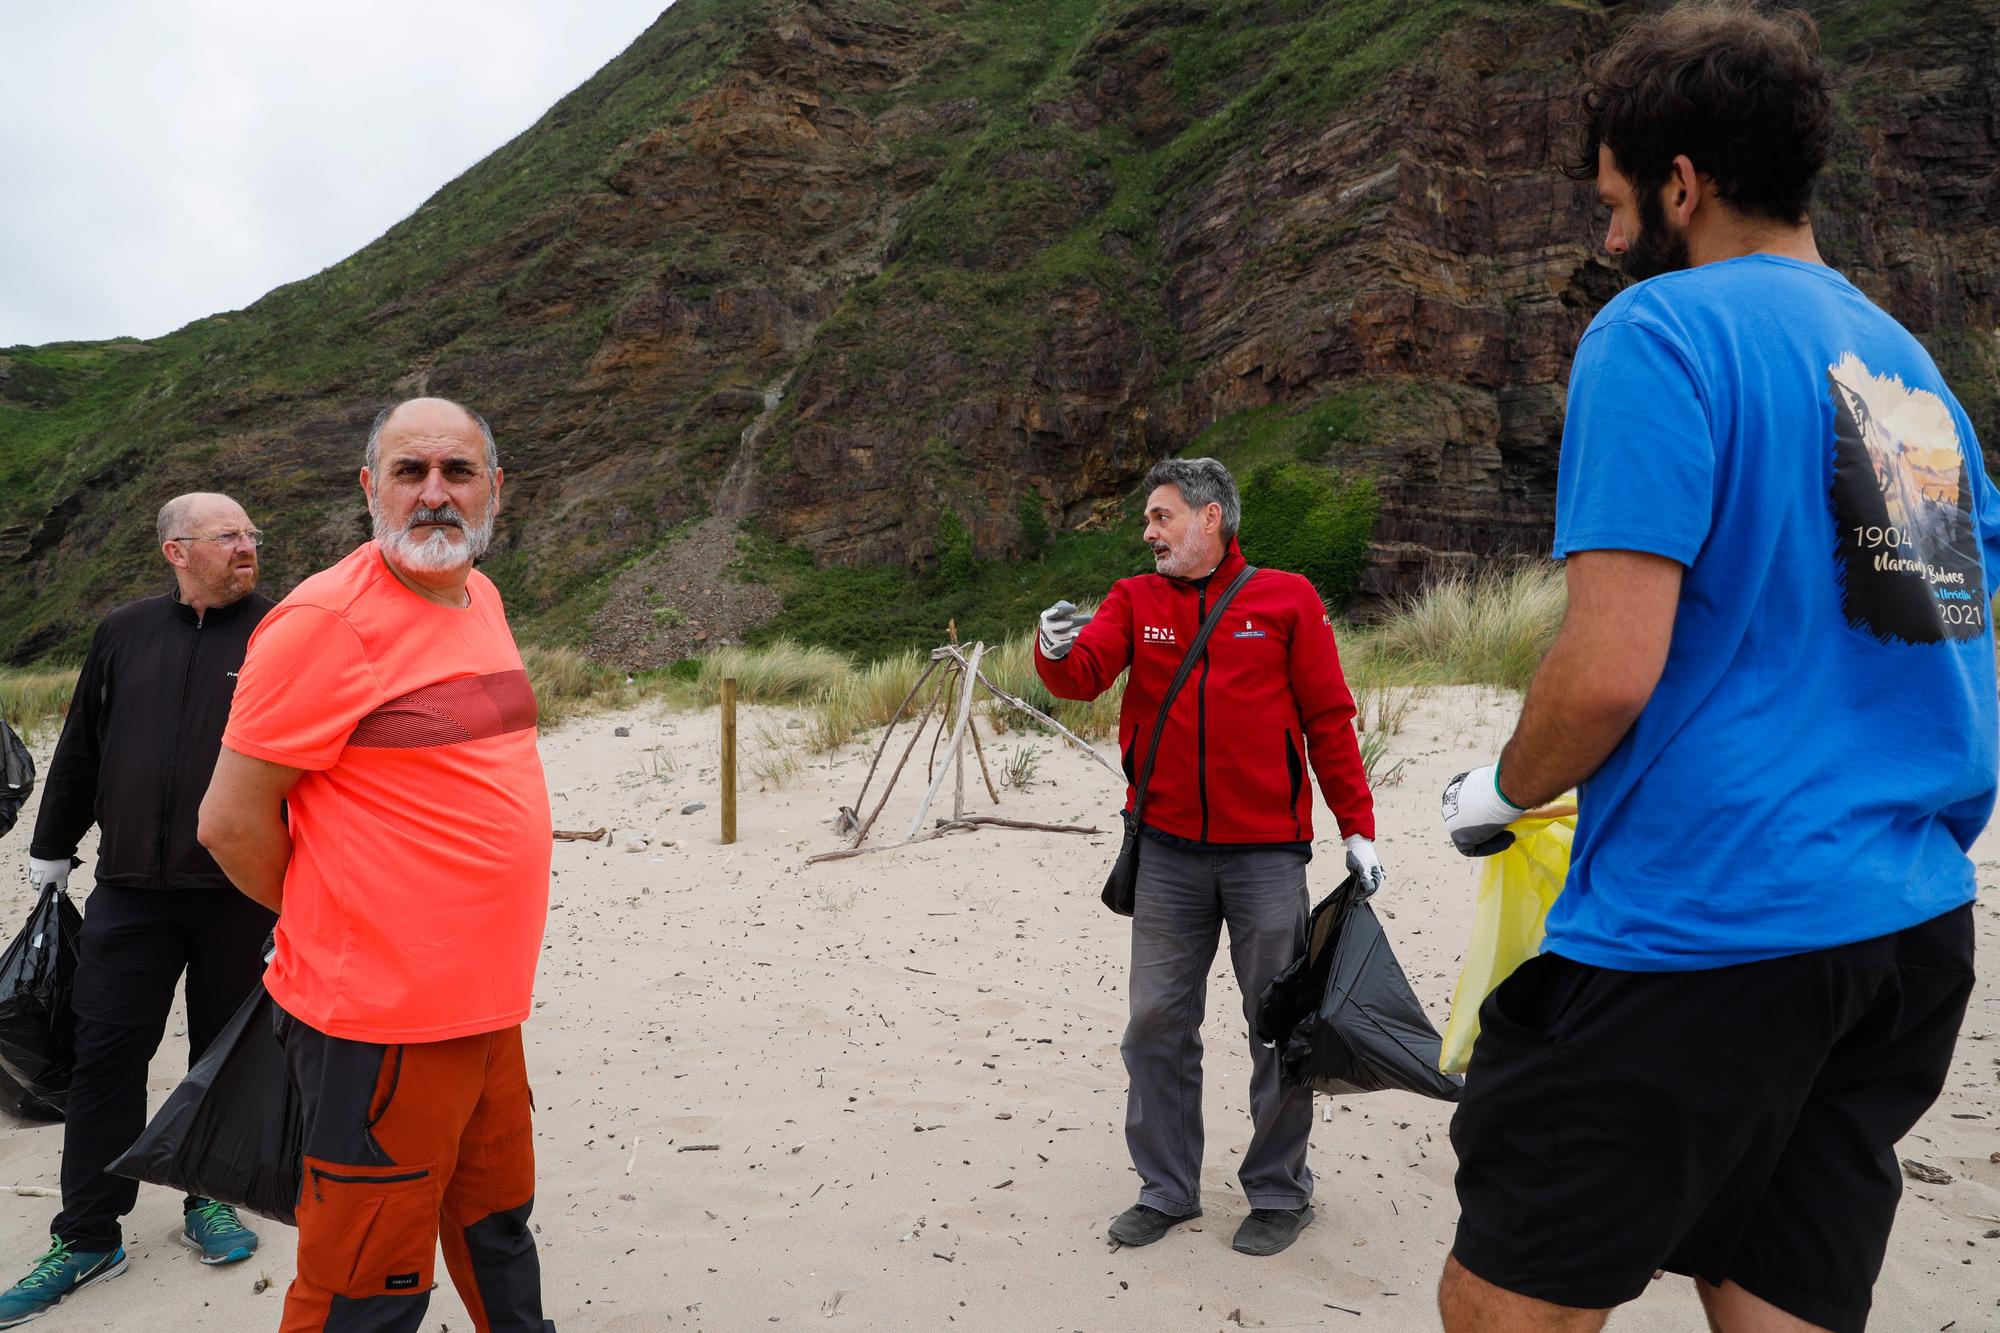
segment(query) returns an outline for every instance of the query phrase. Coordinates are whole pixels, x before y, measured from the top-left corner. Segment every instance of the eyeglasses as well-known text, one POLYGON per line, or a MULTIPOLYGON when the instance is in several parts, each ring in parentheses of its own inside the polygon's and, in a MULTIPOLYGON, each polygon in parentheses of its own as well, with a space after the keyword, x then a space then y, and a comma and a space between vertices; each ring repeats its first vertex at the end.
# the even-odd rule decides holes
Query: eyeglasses
POLYGON ((200 541, 210 541, 226 549, 245 541, 253 548, 260 547, 266 540, 266 535, 254 528, 246 530, 232 530, 205 536, 175 536, 168 540, 185 542, 200 541))

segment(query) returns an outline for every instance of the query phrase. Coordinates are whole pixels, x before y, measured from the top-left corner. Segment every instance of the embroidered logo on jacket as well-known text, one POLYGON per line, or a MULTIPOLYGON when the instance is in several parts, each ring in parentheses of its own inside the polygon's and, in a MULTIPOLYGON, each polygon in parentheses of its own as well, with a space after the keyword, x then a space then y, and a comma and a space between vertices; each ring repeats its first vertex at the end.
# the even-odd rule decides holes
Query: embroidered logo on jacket
POLYGON ((1142 641, 1150 643, 1173 644, 1179 643, 1173 627, 1142 626, 1142 641))

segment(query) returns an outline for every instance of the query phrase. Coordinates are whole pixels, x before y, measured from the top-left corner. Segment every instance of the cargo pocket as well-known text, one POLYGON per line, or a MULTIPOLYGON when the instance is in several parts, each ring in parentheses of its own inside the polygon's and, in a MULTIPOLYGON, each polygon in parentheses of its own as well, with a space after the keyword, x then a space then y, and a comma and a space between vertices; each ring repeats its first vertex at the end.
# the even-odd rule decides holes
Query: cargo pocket
POLYGON ((298 1274, 309 1285, 352 1299, 427 1292, 433 1285, 440 1205, 437 1179, 430 1165, 360 1166, 332 1163, 307 1155, 298 1214, 299 1235, 298 1274))

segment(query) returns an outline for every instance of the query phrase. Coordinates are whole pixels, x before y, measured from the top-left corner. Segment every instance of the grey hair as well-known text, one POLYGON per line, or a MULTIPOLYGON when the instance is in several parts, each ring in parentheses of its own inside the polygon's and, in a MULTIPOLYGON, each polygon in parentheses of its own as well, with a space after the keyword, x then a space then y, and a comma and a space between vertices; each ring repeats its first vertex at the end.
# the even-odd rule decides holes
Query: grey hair
POLYGON ((1241 503, 1234 479, 1226 467, 1217 459, 1204 457, 1191 459, 1169 458, 1157 463, 1146 476, 1144 486, 1148 493, 1162 485, 1173 485, 1190 509, 1199 511, 1212 502, 1220 506, 1222 523, 1221 537, 1226 541, 1237 533, 1241 518, 1241 503))
MULTIPOLYGON (((400 407, 419 400, 414 399, 385 406, 375 417, 367 437, 365 451, 365 464, 371 475, 375 474, 378 464, 380 436, 389 420, 400 407)), ((434 401, 446 403, 462 412, 477 425, 483 440, 486 466, 489 472, 498 470, 497 451, 494 436, 488 423, 479 413, 452 400, 439 398, 434 401)))
POLYGON ((186 529, 193 520, 194 513, 207 502, 219 500, 231 504, 235 503, 230 496, 214 492, 191 492, 171 498, 157 512, 157 534, 161 544, 188 535, 186 529))

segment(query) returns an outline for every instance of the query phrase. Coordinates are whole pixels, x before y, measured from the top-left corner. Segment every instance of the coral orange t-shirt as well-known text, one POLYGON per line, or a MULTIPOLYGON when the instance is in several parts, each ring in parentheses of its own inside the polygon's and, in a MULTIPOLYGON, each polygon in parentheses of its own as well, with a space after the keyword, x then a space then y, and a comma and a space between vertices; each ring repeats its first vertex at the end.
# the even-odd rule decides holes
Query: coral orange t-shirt
POLYGON ((475 570, 468 579, 469 607, 458 610, 433 603, 399 583, 372 541, 300 585, 267 616, 250 640, 222 744, 246 756, 305 771, 287 797, 293 847, 266 985, 277 1003, 296 1018, 334 1037, 380 1043, 436 1041, 509 1028, 527 1017, 550 896, 551 818, 545 776, 536 746, 536 702, 495 587, 475 570))

